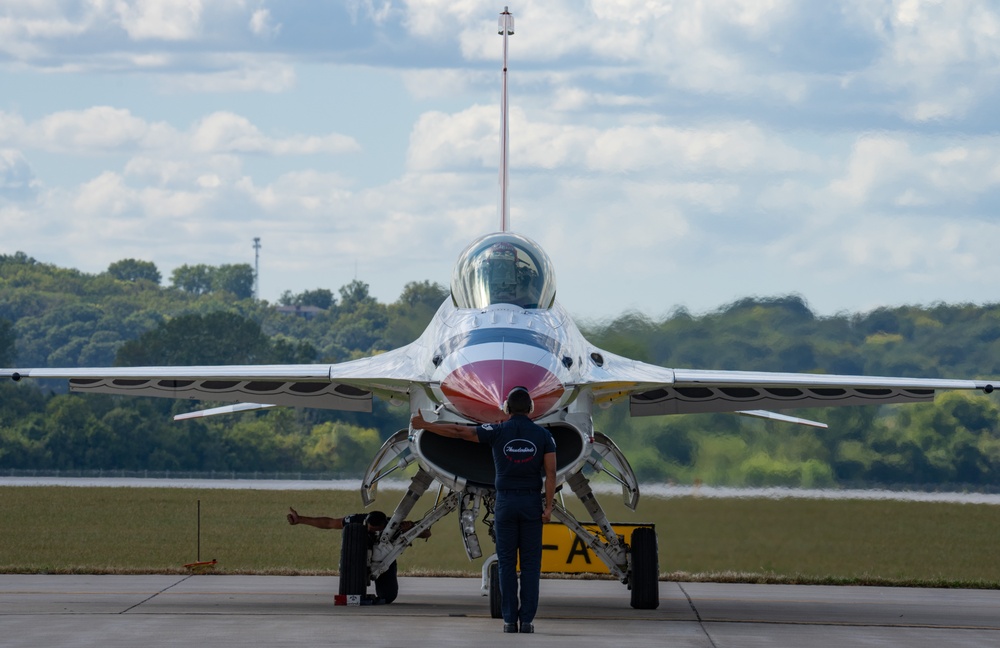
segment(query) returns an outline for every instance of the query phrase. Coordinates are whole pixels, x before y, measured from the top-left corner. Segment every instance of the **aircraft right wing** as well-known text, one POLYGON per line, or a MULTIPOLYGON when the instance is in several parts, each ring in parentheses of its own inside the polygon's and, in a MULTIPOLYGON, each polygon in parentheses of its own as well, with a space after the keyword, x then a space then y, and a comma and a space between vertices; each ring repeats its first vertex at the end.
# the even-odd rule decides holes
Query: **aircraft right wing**
POLYGON ((937 391, 958 390, 979 390, 990 394, 1000 381, 937 379, 766 372, 670 369, 636 361, 609 353, 602 353, 603 366, 591 368, 585 382, 580 385, 589 387, 598 403, 629 397, 631 416, 642 416, 719 412, 743 412, 760 410, 923 402, 932 401, 937 391))

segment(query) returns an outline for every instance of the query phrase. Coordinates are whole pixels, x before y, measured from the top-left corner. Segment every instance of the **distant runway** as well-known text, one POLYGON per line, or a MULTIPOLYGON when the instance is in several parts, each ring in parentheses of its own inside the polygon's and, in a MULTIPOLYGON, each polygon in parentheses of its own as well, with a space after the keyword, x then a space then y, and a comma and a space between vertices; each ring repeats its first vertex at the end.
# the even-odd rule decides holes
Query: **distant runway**
MULTIPOLYGON (((656 498, 677 498, 690 497, 713 498, 853 500, 880 500, 1000 505, 1000 493, 903 491, 880 489, 810 489, 775 487, 747 488, 660 484, 642 484, 642 496, 656 498)), ((135 477, 58 477, 0 476, 0 486, 30 487, 37 486, 155 488, 278 490, 315 490, 360 491, 361 481, 356 479, 322 480, 153 478, 135 477)), ((406 492, 409 482, 388 479, 380 482, 380 490, 406 492)), ((620 484, 596 482, 591 485, 598 494, 615 494, 621 491, 620 484)))
POLYGON ((389 606, 353 607, 333 606, 337 577, 214 576, 66 576, 0 575, 0 644, 1 648, 82 646, 123 647, 192 646, 462 646, 523 645, 554 646, 675 646, 715 648, 862 646, 950 647, 1000 645, 1000 591, 851 587, 662 583, 660 609, 648 611, 630 609, 626 588, 613 581, 544 580, 536 635, 527 638, 501 634, 501 622, 489 616, 488 599, 481 596, 479 579, 401 577, 399 601, 389 606))

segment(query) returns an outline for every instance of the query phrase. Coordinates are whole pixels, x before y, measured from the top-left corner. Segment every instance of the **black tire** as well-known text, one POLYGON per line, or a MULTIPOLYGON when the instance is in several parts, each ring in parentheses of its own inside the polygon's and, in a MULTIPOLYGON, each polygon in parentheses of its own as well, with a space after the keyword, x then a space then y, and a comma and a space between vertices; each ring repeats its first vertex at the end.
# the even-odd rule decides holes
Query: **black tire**
POLYGON ((365 595, 368 585, 368 550, 369 536, 366 524, 356 523, 348 523, 343 530, 340 562, 339 595, 365 595))
POLYGON ((489 598, 491 618, 495 619, 499 619, 503 617, 502 610, 502 602, 500 589, 498 564, 495 562, 490 565, 488 570, 489 586, 489 598))
POLYGON ((659 604, 659 571, 657 537, 654 529, 649 527, 641 527, 634 530, 631 537, 631 547, 632 571, 630 576, 631 600, 631 606, 636 609, 657 609, 659 604))

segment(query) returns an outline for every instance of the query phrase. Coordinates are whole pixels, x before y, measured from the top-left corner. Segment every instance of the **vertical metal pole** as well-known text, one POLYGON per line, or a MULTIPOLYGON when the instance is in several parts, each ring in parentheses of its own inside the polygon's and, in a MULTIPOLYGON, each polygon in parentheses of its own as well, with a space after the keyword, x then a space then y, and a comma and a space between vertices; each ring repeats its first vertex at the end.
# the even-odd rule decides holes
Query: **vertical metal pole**
POLYGON ((500 137, 501 141, 500 196, 501 231, 506 232, 509 228, 509 210, 508 195, 509 165, 508 161, 509 143, 508 108, 508 87, 507 83, 508 59, 508 36, 514 34, 514 22, 513 17, 506 6, 504 10, 500 15, 498 27, 498 31, 503 37, 503 56, 501 110, 501 130, 500 137))
POLYGON ((197 562, 201 562, 200 551, 200 498, 197 501, 197 562))

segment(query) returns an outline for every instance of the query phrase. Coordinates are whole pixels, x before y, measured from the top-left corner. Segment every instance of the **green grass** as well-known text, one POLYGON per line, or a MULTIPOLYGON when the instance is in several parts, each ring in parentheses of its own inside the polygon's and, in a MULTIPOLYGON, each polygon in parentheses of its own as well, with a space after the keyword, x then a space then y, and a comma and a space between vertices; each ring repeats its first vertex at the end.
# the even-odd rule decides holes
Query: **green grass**
MULTIPOLYGON (((668 579, 762 582, 887 584, 980 587, 1000 587, 1000 562, 994 559, 1000 544, 1000 506, 876 501, 728 499, 643 499, 637 514, 626 511, 617 497, 601 497, 613 521, 655 523, 658 529, 661 568, 668 579)), ((217 559, 216 573, 335 574, 339 559, 340 533, 287 524, 284 517, 290 504, 304 515, 341 515, 362 510, 357 492, 34 487, 0 487, 0 573, 178 573, 197 558, 197 501, 201 501, 201 560, 217 559)), ((399 560, 403 574, 479 574, 481 560, 469 562, 459 539, 457 517, 451 514, 437 524, 430 542, 418 541, 399 560)), ((401 494, 381 492, 378 506, 390 512, 401 494)), ((486 556, 494 550, 484 530, 479 534, 486 556)))

